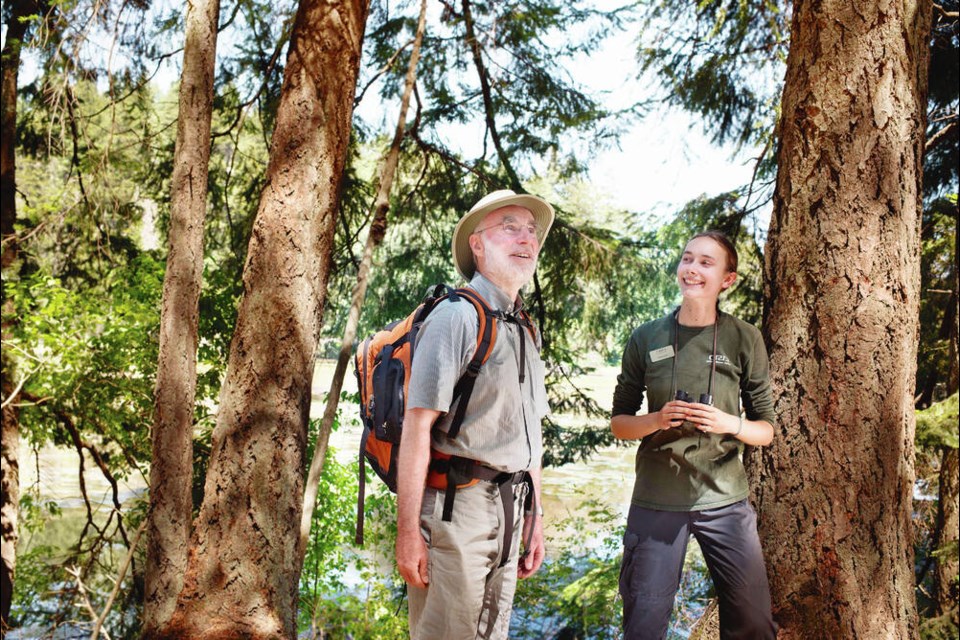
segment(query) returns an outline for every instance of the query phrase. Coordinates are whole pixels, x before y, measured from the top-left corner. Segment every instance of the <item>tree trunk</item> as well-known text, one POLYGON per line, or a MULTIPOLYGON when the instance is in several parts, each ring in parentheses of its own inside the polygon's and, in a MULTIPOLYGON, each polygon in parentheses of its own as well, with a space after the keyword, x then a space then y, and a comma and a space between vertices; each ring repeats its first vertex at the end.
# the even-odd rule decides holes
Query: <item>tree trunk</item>
MULTIPOLYGON (((0 568, 0 635, 4 636, 9 628, 9 617, 15 580, 16 556, 16 547, 18 539, 19 467, 19 427, 17 411, 14 405, 8 404, 2 408, 2 431, 0 445, 0 451, 2 470, 2 502, 0 514, 2 518, 2 568, 0 568)), ((7 365, 3 364, 2 395, 5 402, 14 389, 6 375, 7 365)))
MULTIPOLYGON (((16 212, 16 130, 18 77, 22 46, 28 24, 24 19, 38 10, 37 3, 29 1, 15 1, 10 11, 3 48, 0 55, 0 157, 0 268, 3 272, 3 284, 0 288, 0 305, 4 319, 0 332, 5 342, 16 324, 12 298, 8 299, 5 285, 18 260, 18 244, 15 230, 16 212)), ((14 362, 5 349, 0 355, 0 398, 2 403, 0 457, 0 526, 3 535, 0 541, 0 634, 5 635, 8 628, 15 578, 19 509, 19 417, 15 401, 20 388, 14 381, 14 362)))
POLYGON ((305 557, 313 514, 315 510, 318 488, 343 381, 351 354, 368 283, 373 253, 382 242, 387 228, 387 214, 389 210, 389 197, 398 165, 401 142, 405 132, 406 116, 416 79, 416 72, 426 21, 426 0, 421 0, 421 9, 405 82, 397 124, 391 146, 382 164, 373 215, 356 281, 336 367, 330 388, 308 476, 304 497, 304 507, 301 519, 300 540, 300 556, 305 557))
POLYGON ((303 564, 298 552, 307 423, 315 352, 321 325, 337 213, 339 185, 346 156, 367 5, 363 0, 334 2, 302 0, 295 17, 267 173, 244 269, 244 286, 214 433, 203 502, 194 529, 184 583, 173 618, 159 635, 172 638, 295 638, 299 575, 303 564))
MULTIPOLYGON (((960 451, 956 448, 942 447, 939 477, 937 520, 939 530, 938 549, 943 550, 956 546, 960 535, 960 451)), ((950 368, 947 379, 947 396, 957 393, 960 383, 960 361, 958 357, 958 335, 960 328, 960 314, 957 307, 960 288, 960 270, 957 266, 960 255, 960 212, 955 208, 954 265, 953 289, 949 303, 953 309, 946 314, 953 316, 949 330, 949 356, 950 368)), ((956 608, 958 604, 957 579, 960 566, 955 553, 942 555, 937 558, 934 579, 937 613, 943 615, 956 608)))
POLYGON ((520 180, 510 161, 509 155, 504 148, 497 128, 495 119, 496 109, 494 105, 488 72, 483 61, 483 48, 476 34, 471 8, 472 4, 471 0, 462 0, 462 6, 465 28, 466 44, 470 48, 474 64, 478 74, 484 106, 486 128, 490 136, 502 166, 507 175, 510 188, 519 193, 524 193, 520 180))
POLYGON ((196 358, 198 335, 198 310, 203 268, 203 233, 207 194, 211 123, 214 89, 216 46, 220 5, 219 0, 194 0, 188 3, 183 66, 179 96, 179 115, 171 190, 171 212, 168 255, 164 279, 152 440, 152 463, 150 469, 150 511, 148 519, 143 632, 148 637, 172 617, 186 568, 192 509, 192 442, 196 381, 196 358))
POLYGON ((960 456, 956 448, 943 447, 941 453, 937 516, 939 535, 937 551, 945 552, 937 558, 934 573, 934 581, 938 615, 943 615, 957 608, 958 593, 956 585, 960 564, 954 555, 947 551, 950 547, 956 545, 960 526, 960 470, 960 456))
POLYGON ((766 255, 764 329, 769 347, 779 429, 773 444, 751 455, 752 482, 781 638, 910 638, 917 633, 911 526, 914 440, 913 392, 915 380, 918 318, 922 157, 931 5, 927 2, 851 3, 839 0, 811 2, 795 2, 780 125, 779 167, 766 255))

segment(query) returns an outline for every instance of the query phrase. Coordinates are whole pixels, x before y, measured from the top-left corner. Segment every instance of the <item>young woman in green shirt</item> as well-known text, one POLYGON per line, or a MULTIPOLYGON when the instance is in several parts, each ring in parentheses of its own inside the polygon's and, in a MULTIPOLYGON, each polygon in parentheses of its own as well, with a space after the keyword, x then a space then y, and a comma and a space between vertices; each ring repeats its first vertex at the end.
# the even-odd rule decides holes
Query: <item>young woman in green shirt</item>
POLYGON ((635 330, 626 346, 614 398, 611 427, 617 439, 640 440, 636 460, 636 478, 628 520, 619 588, 624 604, 624 638, 628 640, 665 638, 690 534, 697 539, 716 587, 720 611, 721 638, 775 638, 766 572, 756 527, 756 516, 747 499, 748 485, 741 458, 743 445, 764 446, 773 439, 773 407, 766 350, 758 329, 719 310, 718 296, 735 282, 738 257, 733 243, 722 233, 710 231, 694 236, 685 247, 676 272, 683 301, 676 310, 635 330), (648 412, 636 416, 646 396, 648 412))

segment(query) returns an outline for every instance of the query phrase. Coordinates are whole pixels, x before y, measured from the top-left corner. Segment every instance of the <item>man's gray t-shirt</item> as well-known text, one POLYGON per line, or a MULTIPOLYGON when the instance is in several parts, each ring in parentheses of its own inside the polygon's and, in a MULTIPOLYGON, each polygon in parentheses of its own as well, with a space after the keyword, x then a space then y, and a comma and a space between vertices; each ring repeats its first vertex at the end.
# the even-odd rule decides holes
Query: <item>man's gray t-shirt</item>
MULTIPOLYGON (((478 375, 459 434, 453 439, 445 437, 457 406, 452 406, 454 387, 464 372, 476 349, 479 323, 475 307, 467 299, 454 302, 446 300, 437 305, 424 323, 417 337, 407 397, 408 408, 423 408, 444 412, 433 429, 432 446, 441 452, 472 459, 496 470, 510 472, 540 467, 542 452, 541 420, 549 411, 544 381, 544 368, 538 348, 527 330, 515 323, 497 319, 497 336, 492 352, 478 375), (525 340, 525 381, 520 383, 520 340, 525 340)), ((483 297, 492 309, 512 314, 519 310, 507 295, 478 272, 469 285, 483 297)))

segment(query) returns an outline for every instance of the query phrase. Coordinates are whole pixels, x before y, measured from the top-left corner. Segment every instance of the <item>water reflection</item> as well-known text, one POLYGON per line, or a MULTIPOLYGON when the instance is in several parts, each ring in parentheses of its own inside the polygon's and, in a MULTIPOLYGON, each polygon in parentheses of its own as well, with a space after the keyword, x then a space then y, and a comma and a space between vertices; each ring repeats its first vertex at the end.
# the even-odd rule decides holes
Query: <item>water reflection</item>
MULTIPOLYGON (((587 461, 581 461, 544 469, 542 480, 542 499, 544 510, 545 534, 554 541, 564 541, 575 532, 557 529, 562 522, 576 516, 587 516, 584 500, 598 500, 610 507, 620 511, 625 521, 633 486, 635 446, 609 446, 598 451, 587 461)), ((357 461, 361 431, 356 406, 342 407, 345 424, 331 435, 330 445, 336 449, 336 459, 345 465, 357 461)), ((584 387, 602 407, 609 403, 617 370, 613 367, 600 367, 583 378, 584 387)), ((333 361, 318 361, 314 379, 310 419, 319 419, 323 414, 325 398, 334 369, 333 361)), ((356 378, 349 374, 344 381, 344 392, 356 393, 356 378)), ((560 416, 561 423, 580 426, 584 423, 581 418, 560 416)), ((594 425, 600 429, 609 428, 604 423, 594 425)), ((584 538, 583 544, 590 545, 592 541, 584 538)))
MULTIPOLYGON (((549 555, 556 557, 564 546, 572 546, 577 553, 588 553, 610 536, 609 529, 591 520, 590 507, 584 506, 585 501, 596 500, 620 515, 620 521, 625 521, 633 480, 633 448, 609 447, 598 452, 588 461, 569 464, 544 470, 542 482, 542 500, 545 513, 545 529, 549 555), (575 526, 570 521, 577 518, 582 522, 575 526)), ((42 524, 30 530, 22 528, 17 554, 24 559, 31 549, 44 549, 44 564, 52 566, 64 560, 77 541, 87 521, 87 508, 81 489, 77 452, 71 449, 48 446, 35 452, 22 442, 21 453, 21 496, 30 495, 42 514, 47 503, 53 504, 61 515, 47 518, 42 524)), ((83 483, 92 508, 94 521, 101 527, 114 513, 112 487, 91 459, 86 457, 83 483)), ((344 425, 331 436, 331 447, 342 464, 353 464, 357 461, 360 432, 356 406, 351 403, 342 407, 344 425)), ((118 478, 119 498, 126 513, 147 491, 147 480, 135 470, 128 478, 118 478)), ((310 418, 320 418, 324 408, 324 399, 333 368, 333 362, 319 362, 314 380, 310 418)), ((88 632, 81 627, 62 626, 57 637, 85 637, 88 632)), ((37 638, 50 630, 22 629, 10 638, 37 638)), ((345 392, 355 392, 355 378, 349 374, 345 381, 345 392)), ((392 557, 383 559, 383 575, 388 575, 392 569, 392 557)), ((347 585, 360 584, 362 576, 347 576, 347 585)), ((126 549, 110 549, 107 555, 124 554, 126 549)), ((32 606, 42 606, 44 602, 34 602, 32 606)))

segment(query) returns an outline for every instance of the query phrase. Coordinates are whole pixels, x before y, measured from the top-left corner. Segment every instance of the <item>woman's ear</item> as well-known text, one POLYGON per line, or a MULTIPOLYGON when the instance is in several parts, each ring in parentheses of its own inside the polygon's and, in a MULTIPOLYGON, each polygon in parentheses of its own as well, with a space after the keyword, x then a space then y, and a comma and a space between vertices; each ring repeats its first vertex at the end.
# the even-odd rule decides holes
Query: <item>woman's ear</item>
POLYGON ((721 284, 721 289, 725 290, 734 284, 736 280, 737 276, 737 272, 730 272, 725 275, 723 280, 721 284))

